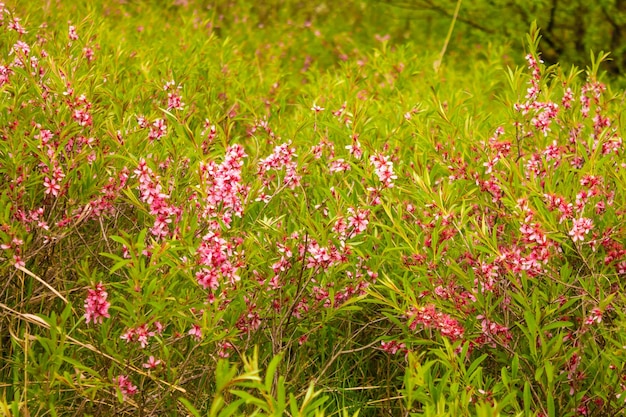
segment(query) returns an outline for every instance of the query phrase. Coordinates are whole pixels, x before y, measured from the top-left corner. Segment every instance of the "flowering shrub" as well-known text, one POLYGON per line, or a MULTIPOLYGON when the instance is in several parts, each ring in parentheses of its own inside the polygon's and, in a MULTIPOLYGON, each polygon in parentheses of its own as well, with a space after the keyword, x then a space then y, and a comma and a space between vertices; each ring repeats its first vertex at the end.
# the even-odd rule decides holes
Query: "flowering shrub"
POLYGON ((0 118, 0 248, 0 270, 5 278, 0 323, 7 331, 1 341, 3 393, 0 403, 5 414, 174 415, 311 415, 342 413, 457 415, 606 415, 620 413, 624 404, 622 279, 626 271, 622 189, 625 185, 619 93, 612 92, 598 70, 606 56, 595 57, 586 75, 542 65, 537 29, 530 30, 526 69, 502 70, 497 51, 482 53, 473 73, 458 75, 451 66, 435 73, 406 46, 389 47, 387 36, 371 36, 372 49, 343 51, 351 37, 307 20, 285 22, 266 29, 254 11, 236 2, 223 11, 176 3, 168 15, 140 4, 96 5, 93 14, 79 6, 38 11, 0 6, 0 92, 4 97, 0 118), (433 89, 412 75, 422 73, 433 89))

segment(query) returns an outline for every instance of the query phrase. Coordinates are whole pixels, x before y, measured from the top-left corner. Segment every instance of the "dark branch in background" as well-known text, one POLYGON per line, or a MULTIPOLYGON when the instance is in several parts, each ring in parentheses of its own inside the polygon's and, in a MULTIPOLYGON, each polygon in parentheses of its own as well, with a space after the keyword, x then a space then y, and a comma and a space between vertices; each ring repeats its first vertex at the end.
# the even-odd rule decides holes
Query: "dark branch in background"
POLYGON ((558 4, 558 0, 553 0, 552 6, 550 12, 550 17, 547 25, 546 30, 547 31, 551 33, 553 29, 555 20, 555 16, 558 4))
MULTIPOLYGON (((626 43, 626 38, 624 35, 624 29, 626 29, 626 24, 620 25, 606 8, 604 4, 600 7, 606 20, 612 27, 611 42, 610 46, 613 53, 613 61, 609 63, 616 68, 618 72, 626 68, 626 56, 624 53, 624 46, 626 43)), ((622 0, 618 0, 615 5, 616 10, 622 11, 626 10, 626 1, 622 0)))
MULTIPOLYGON (((523 30, 528 28, 533 20, 538 20, 544 45, 543 56, 547 63, 553 64, 560 61, 568 62, 581 66, 586 65, 589 49, 597 50, 602 49, 611 51, 613 60, 606 63, 604 68, 615 76, 626 68, 626 24, 621 24, 626 12, 626 0, 615 0, 609 4, 587 3, 583 0, 578 0, 572 3, 554 0, 540 7, 534 2, 509 1, 506 5, 498 5, 492 0, 483 0, 470 12, 462 7, 457 20, 471 28, 490 35, 496 35, 519 41, 523 38, 523 30), (600 44, 588 36, 591 32, 600 33, 606 44, 600 44), (492 16, 500 11, 507 13, 510 20, 500 18, 494 20, 492 16)), ((431 12, 447 18, 452 18, 454 6, 450 1, 428 0, 369 0, 370 2, 395 8, 417 12, 431 12)), ((408 21, 412 17, 404 16, 408 21)))
MULTIPOLYGON (((542 30, 541 35, 545 43, 555 52, 550 54, 544 54, 544 58, 552 63, 556 63, 556 62, 563 52, 563 46, 558 44, 554 39, 554 35, 553 30, 555 26, 555 16, 557 8, 557 4, 558 0, 554 0, 550 12, 549 20, 546 28, 542 30)), ((522 16, 523 24, 527 27, 529 27, 534 19, 529 16, 525 9, 515 3, 514 5, 518 12, 522 16)))
MULTIPOLYGON (((453 17, 453 13, 449 12, 440 6, 432 3, 431 1, 427 0, 422 4, 414 3, 398 2, 391 0, 373 0, 376 2, 384 4, 396 8, 414 11, 434 11, 444 16, 451 18, 453 17)), ((457 21, 468 25, 476 29, 489 34, 496 34, 495 30, 481 25, 463 16, 459 15, 457 21)))
MULTIPOLYGON (((496 34, 495 30, 485 27, 477 23, 466 18, 459 14, 457 20, 466 24, 470 25, 470 26, 489 34, 496 34)), ((452 18, 453 14, 442 8, 442 7, 435 4, 432 1, 428 0, 426 2, 432 9, 437 11, 443 14, 448 17, 452 18)))

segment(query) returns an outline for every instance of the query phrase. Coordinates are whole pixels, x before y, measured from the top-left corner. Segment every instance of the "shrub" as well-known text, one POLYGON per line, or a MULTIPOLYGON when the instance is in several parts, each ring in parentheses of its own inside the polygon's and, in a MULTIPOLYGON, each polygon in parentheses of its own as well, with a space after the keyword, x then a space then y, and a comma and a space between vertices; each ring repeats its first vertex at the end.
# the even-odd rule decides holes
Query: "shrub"
POLYGON ((623 241, 624 169, 620 106, 624 93, 613 92, 598 69, 607 55, 594 56, 586 75, 541 63, 538 30, 533 27, 528 38, 527 69, 503 69, 504 46, 469 52, 469 64, 452 55, 434 72, 435 53, 391 43, 383 34, 361 33, 369 42, 358 43, 332 20, 311 21, 308 8, 289 21, 273 20, 244 2, 205 9, 193 3, 157 8, 145 3, 0 7, 1 83, 0 198, 0 270, 5 278, 0 303, 3 414, 168 415, 333 415, 353 413, 419 415, 604 415, 621 412, 623 401, 622 278, 626 263, 623 241))

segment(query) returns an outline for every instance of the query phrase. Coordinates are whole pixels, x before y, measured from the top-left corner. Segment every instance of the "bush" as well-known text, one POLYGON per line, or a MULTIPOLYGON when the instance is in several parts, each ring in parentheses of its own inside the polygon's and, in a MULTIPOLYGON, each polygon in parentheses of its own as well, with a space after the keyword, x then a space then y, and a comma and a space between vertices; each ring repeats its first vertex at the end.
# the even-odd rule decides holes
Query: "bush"
POLYGON ((586 73, 542 64, 536 27, 528 35, 527 68, 503 68, 509 49, 497 45, 447 58, 436 71, 432 65, 441 56, 411 44, 395 45, 384 35, 365 27, 357 38, 336 23, 350 7, 331 12, 304 8, 289 20, 263 14, 245 2, 206 8, 181 2, 158 8, 149 3, 0 7, 0 91, 4 97, 0 120, 0 269, 5 280, 0 299, 2 412, 7 415, 304 415, 617 415, 623 408, 623 276, 626 270, 622 189, 625 185, 621 123, 622 92, 612 91, 599 70, 606 56, 596 55, 586 73))

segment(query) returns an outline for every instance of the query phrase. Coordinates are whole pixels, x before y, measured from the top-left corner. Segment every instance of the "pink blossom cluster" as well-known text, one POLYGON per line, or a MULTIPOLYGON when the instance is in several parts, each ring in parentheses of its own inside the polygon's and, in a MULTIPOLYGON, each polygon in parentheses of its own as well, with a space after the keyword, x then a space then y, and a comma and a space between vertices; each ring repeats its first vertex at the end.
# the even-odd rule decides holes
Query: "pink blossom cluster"
POLYGON ((327 283, 325 287, 320 285, 314 285, 311 291, 313 298, 312 306, 317 306, 321 305, 325 308, 338 307, 354 296, 362 296, 366 294, 366 290, 370 284, 374 284, 378 277, 378 273, 372 271, 369 267, 364 264, 364 259, 359 257, 356 266, 355 271, 346 270, 346 276, 350 283, 342 288, 334 289, 335 296, 331 299, 329 290, 336 285, 332 282, 327 283))
POLYGON ((602 322, 603 316, 603 312, 600 308, 596 307, 595 308, 594 307, 586 318, 584 322, 586 325, 599 324, 602 322))
POLYGON ((536 276, 542 273, 552 256, 555 245, 554 241, 549 239, 539 223, 534 221, 534 212, 529 208, 527 199, 519 199, 518 205, 524 216, 524 220, 519 230, 521 234, 520 246, 513 245, 507 248, 500 249, 501 254, 498 261, 503 263, 509 271, 519 275, 523 270, 530 276, 536 276))
POLYGON ((566 220, 573 218, 574 207, 572 203, 568 203, 564 197, 553 194, 544 194, 544 198, 547 204, 547 209, 551 211, 557 210, 560 214, 559 220, 559 224, 566 220))
POLYGON ((584 241, 585 237, 593 228, 593 221, 588 218, 573 219, 573 226, 569 233, 572 238, 572 242, 580 241, 584 241))
POLYGON ((275 147, 272 154, 259 162, 259 168, 258 173, 263 179, 263 184, 265 188, 269 187, 272 178, 267 176, 270 171, 278 171, 284 168, 285 170, 285 176, 283 180, 283 184, 291 189, 294 189, 300 185, 301 177, 297 171, 297 166, 295 148, 291 148, 291 141, 287 142, 275 147))
POLYGON ((417 326, 420 325, 424 328, 437 330, 444 336, 453 341, 459 340, 463 338, 465 331, 458 321, 450 316, 437 310, 434 304, 427 304, 427 305, 420 307, 413 306, 406 314, 407 318, 409 321, 409 329, 413 331, 417 331, 417 326))
POLYGON ((88 127, 93 125, 93 120, 91 112, 92 104, 83 93, 80 96, 76 97, 73 101, 68 99, 68 104, 72 112, 72 117, 80 126, 84 127, 88 127))
POLYGON ((180 208, 173 206, 168 203, 169 195, 163 193, 159 178, 146 163, 145 159, 141 158, 137 168, 133 171, 139 182, 140 200, 150 206, 150 214, 155 216, 154 224, 150 230, 152 235, 158 238, 162 238, 170 235, 170 226, 174 219, 178 219, 182 212, 180 208))
MULTIPOLYGON (((50 227, 44 216, 45 211, 45 207, 39 207, 32 210, 26 211, 20 208, 16 208, 14 214, 14 219, 20 222, 25 231, 30 232, 35 228, 42 230, 48 231, 50 227)), ((14 237, 11 243, 21 242, 19 245, 23 244, 23 240, 14 237)))
POLYGON ((214 141, 217 136, 217 131, 216 126, 209 121, 209 119, 205 119, 204 124, 204 128, 201 133, 201 136, 204 137, 201 147, 202 147, 203 154, 207 155, 209 151, 209 147, 214 141))
POLYGON ((182 97, 178 94, 177 90, 183 89, 181 85, 176 85, 175 80, 170 80, 164 85, 163 90, 167 92, 167 110, 183 110, 185 105, 182 101, 182 97))
POLYGON ((102 283, 98 283, 94 288, 88 290, 88 295, 84 303, 85 312, 84 316, 88 325, 91 321, 95 324, 102 323, 104 318, 109 318, 110 316, 109 312, 110 304, 107 300, 108 295, 102 283))
POLYGON ((482 334, 477 338, 476 343, 481 344, 487 344, 494 348, 500 345, 508 346, 513 337, 512 333, 508 327, 497 323, 488 319, 482 315, 478 315, 476 319, 480 320, 482 334))
POLYGON ((531 101, 535 101, 540 91, 541 72, 540 69, 539 64, 544 62, 531 54, 526 54, 525 58, 528 64, 528 67, 531 71, 531 78, 529 82, 532 85, 528 88, 526 98, 531 101))
POLYGON ((574 94, 570 87, 568 87, 565 91, 562 100, 561 104, 564 109, 570 109, 574 100, 574 94))
POLYGON ((87 46, 82 49, 83 55, 89 64, 90 63, 96 60, 94 49, 93 51, 93 48, 87 46))
POLYGON ((599 105, 603 94, 606 90, 606 86, 601 82, 589 80, 581 89, 581 94, 580 99, 582 107, 581 112, 583 117, 588 117, 591 107, 592 102, 597 105, 599 105))
POLYGON ((46 175, 43 180, 44 192, 46 195, 50 195, 57 198, 61 193, 61 185, 62 181, 65 176, 61 167, 57 156, 59 145, 59 141, 53 141, 53 133, 46 129, 41 129, 36 136, 40 141, 38 148, 44 150, 46 158, 51 166, 51 167, 43 163, 41 164, 42 172, 46 175))
POLYGON ((267 119, 263 117, 263 119, 256 120, 254 124, 248 129, 247 134, 252 137, 257 131, 257 130, 262 129, 268 135, 270 139, 270 143, 273 143, 275 139, 279 139, 271 128, 267 119))
POLYGON ((345 172, 350 170, 351 168, 350 164, 343 159, 344 158, 341 158, 331 161, 329 168, 329 172, 334 174, 335 173, 345 172))
POLYGON ((260 327, 262 323, 262 319, 258 311, 256 303, 251 301, 248 296, 244 296, 244 301, 246 305, 246 311, 242 312, 236 323, 235 327, 240 331, 242 335, 257 331, 260 327))
POLYGON ((158 118, 149 126, 149 131, 148 138, 151 142, 162 138, 167 135, 167 125, 164 119, 158 118))
POLYGON ((138 389, 137 386, 133 385, 128 376, 124 375, 120 375, 114 379, 114 383, 122 394, 124 399, 126 400, 130 397, 138 393, 138 389))
POLYGON ((198 341, 202 340, 203 336, 202 330, 199 324, 193 324, 191 328, 188 332, 188 335, 192 337, 197 341, 198 341))
POLYGON ((397 177, 394 172, 394 167, 393 163, 388 156, 378 153, 378 154, 370 156, 370 161, 374 168, 379 180, 383 183, 385 187, 390 188, 394 186, 394 181, 397 177))
POLYGON ((338 217, 333 227, 333 232, 337 234, 339 239, 342 241, 353 238, 362 233, 366 230, 369 223, 370 209, 357 209, 353 207, 349 207, 347 210, 348 214, 347 219, 342 216, 338 217))
POLYGON ((201 218, 212 222, 211 228, 219 228, 217 220, 221 221, 227 228, 231 225, 233 216, 241 217, 243 213, 243 201, 248 191, 242 180, 242 173, 243 159, 247 156, 242 146, 237 144, 227 148, 223 162, 218 164, 213 161, 200 164, 199 169, 202 190, 204 195, 201 201, 201 218))
POLYGON ((352 124, 352 120, 351 115, 350 113, 346 111, 347 107, 347 103, 345 101, 340 108, 332 112, 333 116, 335 116, 341 123, 347 127, 348 127, 352 124))
POLYGON ((170 93, 168 93, 168 97, 167 108, 169 110, 175 109, 173 110, 183 110, 185 105, 186 104, 182 102, 182 97, 178 94, 174 92, 170 93))
POLYGON ((326 149, 328 153, 327 156, 330 160, 335 157, 335 150, 334 143, 327 139, 329 138, 323 137, 317 145, 312 146, 311 151, 313 154, 315 159, 320 159, 324 156, 324 152, 326 149))
POLYGON ((361 145, 358 139, 359 135, 355 133, 355 134, 352 135, 352 141, 351 145, 347 145, 345 148, 349 151, 349 153, 352 157, 356 159, 360 159, 362 157, 363 153, 361 146, 361 145))
POLYGON ((114 211, 114 202, 119 197, 121 190, 123 190, 129 178, 129 170, 125 166, 116 177, 109 177, 107 182, 100 191, 101 195, 93 199, 89 202, 89 206, 92 211, 93 216, 98 217, 106 213, 112 214, 114 211))
POLYGON ((68 31, 68 36, 71 41, 74 41, 79 39, 79 37, 77 33, 76 28, 74 25, 70 25, 68 31))
POLYGON ((392 340, 388 342, 386 341, 381 341, 381 346, 382 350, 392 355, 394 355, 398 352, 405 352, 407 351, 405 343, 399 342, 395 340, 392 340))
POLYGON ((0 65, 0 87, 4 86, 4 85, 9 83, 10 79, 10 77, 13 73, 13 70, 9 67, 2 65, 0 65))
MULTIPOLYGON (((22 268, 26 265, 24 260, 22 257, 22 246, 25 242, 23 240, 16 237, 13 237, 10 241, 10 243, 4 243, 0 244, 0 250, 6 251, 13 250, 13 263, 14 267, 18 268, 22 268)), ((0 226, 0 231, 7 232, 9 227, 1 228, 0 226)))
POLYGON ((159 321, 153 322, 154 330, 150 330, 148 324, 146 323, 133 328, 128 328, 120 337, 120 339, 124 340, 128 343, 133 342, 140 344, 141 348, 145 348, 149 343, 149 339, 158 335, 162 334, 164 327, 159 321))
POLYGON ((221 358, 229 358, 231 354, 231 352, 234 348, 234 346, 231 342, 223 340, 217 343, 218 352, 218 356, 221 358))
POLYGON ((341 250, 331 243, 328 247, 320 246, 316 240, 312 239, 308 244, 300 244, 299 249, 300 258, 306 256, 306 260, 305 264, 307 269, 315 269, 320 268, 321 270, 325 270, 333 266, 347 261, 346 254, 341 250))
POLYGON ((362 233, 366 230, 369 223, 370 209, 356 209, 352 207, 347 208, 348 214, 348 238, 352 238, 362 233))
MULTIPOLYGON (((11 30, 16 31, 18 34, 23 35, 27 33, 28 33, 23 26, 19 23, 22 19, 18 17, 13 17, 8 26, 8 29, 11 30)), ((6 10, 3 6, 2 11, 3 9, 3 14, 2 14, 4 17, 4 11, 7 11, 6 10)))
POLYGON ((531 113, 534 115, 531 121, 534 128, 539 131, 546 137, 551 130, 552 121, 557 118, 559 112, 559 108, 558 104, 548 101, 549 102, 531 101, 523 104, 515 103, 514 109, 524 115, 531 113))
POLYGON ((234 244, 221 237, 219 231, 210 231, 202 237, 202 241, 196 252, 197 261, 201 268, 196 274, 196 278, 199 284, 205 289, 214 290, 218 288, 221 280, 226 279, 227 283, 233 284, 240 280, 240 278, 237 273, 239 265, 236 260, 238 253, 234 244))

